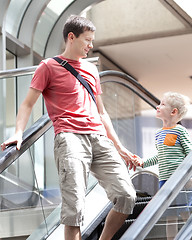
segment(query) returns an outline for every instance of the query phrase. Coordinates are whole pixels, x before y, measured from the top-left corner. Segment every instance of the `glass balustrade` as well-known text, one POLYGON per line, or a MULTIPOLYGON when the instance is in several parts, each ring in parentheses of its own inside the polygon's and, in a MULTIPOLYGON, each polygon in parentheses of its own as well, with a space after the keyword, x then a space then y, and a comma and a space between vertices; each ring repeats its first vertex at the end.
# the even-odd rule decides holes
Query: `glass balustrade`
MULTIPOLYGON (((3 238, 15 236, 29 236, 36 229, 36 233, 42 236, 47 235, 59 224, 59 215, 61 198, 58 183, 57 173, 54 161, 53 150, 54 133, 52 127, 44 134, 26 151, 11 165, 0 175, 0 201, 1 205, 0 222, 0 235, 3 238)), ((137 87, 131 85, 120 75, 116 76, 110 75, 101 76, 102 88, 103 93, 102 96, 105 107, 111 118, 114 127, 121 141, 130 151, 135 153, 142 157, 146 158, 152 155, 155 151, 154 137, 156 129, 161 126, 161 122, 155 118, 154 101, 145 96, 141 90, 137 90, 137 87)), ((4 113, 7 117, 0 120, 3 127, 3 132, 7 133, 1 138, 1 142, 14 133, 15 115, 19 105, 23 101, 33 74, 26 75, 17 77, 0 79, 5 85, 7 89, 5 92, 6 105, 4 113)), ((174 201, 157 224, 163 227, 164 231, 168 216, 177 213, 177 224, 180 229, 183 224, 190 213, 191 209, 189 205, 181 205, 181 201, 177 207, 174 201)), ((31 117, 28 127, 29 127, 46 112, 42 97, 36 104, 31 117)), ((184 189, 180 194, 179 201, 188 199, 190 189, 184 189)), ((92 176, 90 176, 88 190, 89 193, 97 182, 92 176)), ((157 168, 152 168, 149 170, 158 174, 157 168)), ((163 232, 160 230, 154 230, 156 235, 158 231, 163 232)), ((131 170, 130 175, 135 174, 131 170)))
MULTIPOLYGON (((139 138, 140 143, 143 140, 140 138, 148 138, 144 135, 149 131, 152 136, 154 134, 158 124, 158 121, 154 120, 154 112, 151 106, 147 106, 147 104, 128 88, 117 82, 103 82, 101 77, 103 95, 102 96, 104 104, 112 120, 113 125, 121 141, 130 151, 146 155, 146 151, 144 151, 145 146, 149 144, 146 140, 144 146, 141 144, 137 146, 136 142, 137 142, 139 138), (140 108, 144 107, 149 109, 144 111, 140 108), (144 127, 145 131, 142 130, 144 127), (143 135, 143 137, 140 136, 143 135)), ((49 224, 51 231, 59 225, 59 218, 60 206, 54 210, 47 220, 50 224, 49 224)), ((41 225, 28 239, 36 239, 38 235, 38 237, 42 236, 41 225)), ((95 206, 98 205, 98 199, 92 199, 91 205, 95 206)), ((53 161, 47 161, 48 164, 50 164, 49 169, 53 169, 55 167, 52 165, 53 161)), ((51 158, 51 153, 47 152, 51 149, 49 148, 44 152, 51 158)), ((90 181, 93 181, 93 184, 90 183, 90 187, 95 184, 95 180, 91 176, 90 181)), ((148 145, 148 150, 150 147, 152 152, 152 147, 148 145)), ((135 173, 132 170, 130 173, 131 174, 135 173)), ((52 137, 48 137, 48 139, 52 139, 52 137)), ((53 238, 55 238, 56 233, 55 233, 53 238)), ((47 239, 52 239, 51 236, 47 239)), ((52 178, 55 179, 56 175, 52 178)), ((48 178, 46 181, 50 181, 48 178)))
POLYGON ((185 224, 190 216, 192 212, 192 182, 190 179, 186 185, 179 193, 176 197, 167 208, 160 218, 151 230, 146 237, 146 239, 148 238, 155 237, 158 239, 168 238, 173 239, 177 236, 178 233, 185 224))

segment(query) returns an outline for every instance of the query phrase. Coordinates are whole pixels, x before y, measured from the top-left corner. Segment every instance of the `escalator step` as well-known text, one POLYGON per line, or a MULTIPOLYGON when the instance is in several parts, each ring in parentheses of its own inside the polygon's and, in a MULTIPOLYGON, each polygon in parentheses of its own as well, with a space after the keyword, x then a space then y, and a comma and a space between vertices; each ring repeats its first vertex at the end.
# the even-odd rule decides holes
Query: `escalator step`
MULTIPOLYGON (((129 215, 129 216, 121 228, 114 236, 112 239, 114 240, 118 240, 124 233, 128 228, 135 220, 148 203, 152 198, 151 196, 145 196, 143 197, 139 196, 136 201, 135 206, 133 210, 133 213, 129 215)), ((105 223, 105 218, 101 219, 103 218, 100 217, 95 221, 98 222, 100 218, 101 220, 100 224, 97 225, 97 227, 90 227, 82 237, 83 240, 93 240, 98 239, 101 233, 105 223)), ((107 210, 108 212, 112 207, 112 203, 107 210)), ((105 217, 107 214, 107 212, 105 212, 105 217)))

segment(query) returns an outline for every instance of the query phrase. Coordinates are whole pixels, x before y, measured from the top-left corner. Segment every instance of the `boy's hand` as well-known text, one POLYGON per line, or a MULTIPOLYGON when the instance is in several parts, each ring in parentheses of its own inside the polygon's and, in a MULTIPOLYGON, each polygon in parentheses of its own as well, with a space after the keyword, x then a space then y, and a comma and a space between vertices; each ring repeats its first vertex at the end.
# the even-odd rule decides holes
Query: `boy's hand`
POLYGON ((134 165, 138 166, 143 167, 143 161, 139 156, 134 154, 133 157, 134 160, 133 161, 134 165))

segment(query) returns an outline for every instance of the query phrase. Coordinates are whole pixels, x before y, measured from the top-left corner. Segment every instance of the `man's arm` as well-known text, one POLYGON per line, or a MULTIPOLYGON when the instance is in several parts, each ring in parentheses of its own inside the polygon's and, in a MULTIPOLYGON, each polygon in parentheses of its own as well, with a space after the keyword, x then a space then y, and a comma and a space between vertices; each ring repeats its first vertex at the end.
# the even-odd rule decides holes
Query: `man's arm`
MULTIPOLYGON (((108 138, 112 140, 116 148, 120 155, 125 161, 128 164, 126 165, 130 165, 130 170, 133 166, 132 160, 134 163, 134 158, 133 154, 126 149, 121 143, 114 129, 110 118, 104 107, 102 100, 100 95, 97 95, 97 106, 99 114, 100 114, 101 120, 103 123, 107 133, 108 138)), ((135 170, 135 167, 134 168, 135 170)))
POLYGON ((21 146, 23 133, 24 131, 30 116, 32 109, 34 105, 41 93, 40 91, 30 88, 27 95, 25 99, 21 105, 18 112, 16 120, 16 127, 15 134, 10 138, 3 143, 1 144, 1 148, 3 151, 6 147, 7 146, 11 144, 17 144, 17 149, 19 150, 21 146))

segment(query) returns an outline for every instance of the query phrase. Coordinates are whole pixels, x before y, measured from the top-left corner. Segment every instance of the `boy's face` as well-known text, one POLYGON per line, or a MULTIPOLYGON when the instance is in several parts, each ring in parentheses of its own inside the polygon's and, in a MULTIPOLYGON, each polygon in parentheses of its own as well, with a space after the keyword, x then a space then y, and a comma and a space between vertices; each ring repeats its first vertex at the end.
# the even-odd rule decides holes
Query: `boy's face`
POLYGON ((77 59, 82 58, 86 58, 88 54, 89 50, 93 48, 93 42, 95 35, 95 33, 91 31, 85 31, 85 32, 79 35, 79 37, 75 37, 75 35, 73 35, 73 43, 72 41, 73 46, 72 49, 74 56, 76 56, 77 59))
POLYGON ((171 118, 172 110, 173 110, 169 103, 167 102, 165 98, 163 98, 159 105, 155 108, 157 109, 156 113, 156 117, 162 120, 169 120, 171 118))

